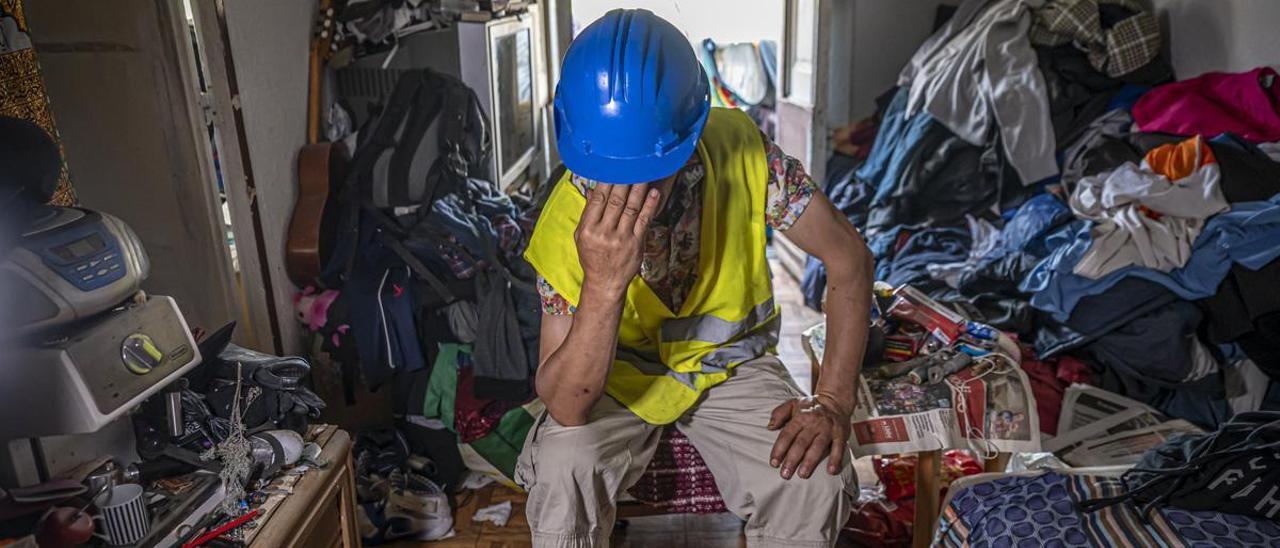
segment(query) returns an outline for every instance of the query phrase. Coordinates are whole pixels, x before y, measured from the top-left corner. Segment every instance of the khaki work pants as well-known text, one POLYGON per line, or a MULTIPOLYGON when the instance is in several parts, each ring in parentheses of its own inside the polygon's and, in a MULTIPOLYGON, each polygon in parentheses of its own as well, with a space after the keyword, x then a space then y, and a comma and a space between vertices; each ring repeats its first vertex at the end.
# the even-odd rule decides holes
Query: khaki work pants
MULTIPOLYGON (((834 544, 859 488, 848 453, 840 476, 829 475, 824 462, 807 480, 796 475, 787 481, 767 462, 778 432, 766 430, 772 409, 784 401, 803 395, 777 357, 767 356, 739 365, 730 379, 708 390, 699 404, 676 423, 704 459, 729 510, 746 521, 744 533, 750 546, 826 547, 834 544)), ((516 481, 530 491, 526 510, 535 547, 607 547, 614 524, 618 495, 639 480, 656 449, 662 428, 648 424, 606 395, 592 410, 586 425, 565 428, 545 413, 526 441, 516 469, 516 481)))

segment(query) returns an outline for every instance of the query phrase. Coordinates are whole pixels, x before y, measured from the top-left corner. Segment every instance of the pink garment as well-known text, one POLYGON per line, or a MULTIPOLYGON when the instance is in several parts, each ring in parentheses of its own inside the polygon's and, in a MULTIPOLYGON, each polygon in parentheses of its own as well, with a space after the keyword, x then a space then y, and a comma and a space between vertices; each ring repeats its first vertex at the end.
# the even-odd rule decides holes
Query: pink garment
POLYGON ((1159 86, 1146 93, 1138 100, 1133 109, 1133 118, 1141 131, 1168 133, 1187 136, 1200 135, 1211 138, 1225 132, 1233 133, 1255 143, 1280 141, 1280 82, 1274 69, 1263 67, 1242 73, 1208 73, 1195 78, 1159 86))

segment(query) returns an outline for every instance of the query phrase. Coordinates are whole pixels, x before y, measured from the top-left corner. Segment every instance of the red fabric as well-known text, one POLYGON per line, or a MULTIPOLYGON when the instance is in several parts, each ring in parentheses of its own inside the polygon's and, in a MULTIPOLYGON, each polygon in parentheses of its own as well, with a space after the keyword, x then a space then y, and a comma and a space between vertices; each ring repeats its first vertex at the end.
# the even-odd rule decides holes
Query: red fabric
POLYGON ((1030 347, 1023 347, 1023 360, 1021 366, 1028 378, 1036 403, 1040 428, 1043 433, 1057 435, 1058 421, 1065 389, 1073 383, 1092 383, 1092 370, 1087 364, 1067 355, 1043 361, 1038 360, 1030 347))
POLYGON ((525 403, 499 400, 489 400, 479 399, 474 396, 474 374, 467 354, 460 354, 459 360, 464 366, 459 368, 455 400, 455 427, 461 443, 470 443, 484 437, 493 430, 506 412, 525 403))
POLYGON ((1280 82, 1274 69, 1264 67, 1241 73, 1210 73, 1191 79, 1159 86, 1144 94, 1133 107, 1133 117, 1141 131, 1213 137, 1225 132, 1233 133, 1253 142, 1267 142, 1280 141, 1280 82))
MULTIPOLYGON (((879 479, 885 488, 885 495, 888 500, 899 504, 915 496, 915 471, 917 460, 915 455, 873 456, 873 465, 879 479)), ((958 478, 984 472, 983 465, 968 451, 956 449, 944 451, 942 461, 942 485, 946 486, 958 478)), ((944 486, 942 493, 946 491, 944 486)))
POLYGON ((851 541, 855 546, 894 547, 906 547, 911 545, 912 528, 914 519, 914 500, 907 500, 897 504, 885 499, 858 500, 854 505, 852 513, 840 536, 851 541))

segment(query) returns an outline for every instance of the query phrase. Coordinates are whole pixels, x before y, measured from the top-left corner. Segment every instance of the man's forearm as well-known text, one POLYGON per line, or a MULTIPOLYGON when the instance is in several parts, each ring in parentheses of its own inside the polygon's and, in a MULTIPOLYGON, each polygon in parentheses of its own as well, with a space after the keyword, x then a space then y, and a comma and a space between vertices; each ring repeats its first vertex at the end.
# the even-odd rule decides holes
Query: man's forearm
POLYGON ((623 295, 610 291, 593 291, 589 285, 584 285, 578 307, 573 319, 573 324, 564 342, 539 368, 536 380, 537 392, 553 418, 562 425, 571 426, 585 424, 590 410, 603 394, 606 380, 615 355, 623 295))
POLYGON ((827 322, 826 346, 819 381, 814 394, 834 399, 847 412, 851 412, 855 403, 857 379, 865 351, 870 312, 873 276, 870 256, 862 248, 860 253, 853 253, 839 261, 830 261, 828 265, 827 298, 824 308, 827 322))

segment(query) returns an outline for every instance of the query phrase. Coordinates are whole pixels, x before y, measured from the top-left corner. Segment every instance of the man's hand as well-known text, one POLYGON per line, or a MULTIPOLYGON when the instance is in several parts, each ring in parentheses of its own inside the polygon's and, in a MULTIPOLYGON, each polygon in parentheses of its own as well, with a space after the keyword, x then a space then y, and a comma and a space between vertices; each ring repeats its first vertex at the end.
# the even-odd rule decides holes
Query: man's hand
POLYGON ((619 298, 624 294, 629 283, 639 270, 644 233, 655 214, 659 199, 658 191, 649 189, 649 184, 625 185, 599 184, 588 192, 586 205, 575 234, 575 239, 579 257, 584 273, 584 295, 588 290, 604 292, 603 296, 619 298))
POLYGON ((820 394, 809 398, 797 398, 779 405, 773 412, 768 426, 770 430, 781 430, 771 452, 770 465, 776 468, 781 466, 781 476, 788 480, 797 472, 801 478, 809 478, 823 459, 827 456, 827 471, 832 475, 840 474, 851 430, 851 410, 845 410, 832 398, 820 394))

